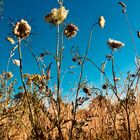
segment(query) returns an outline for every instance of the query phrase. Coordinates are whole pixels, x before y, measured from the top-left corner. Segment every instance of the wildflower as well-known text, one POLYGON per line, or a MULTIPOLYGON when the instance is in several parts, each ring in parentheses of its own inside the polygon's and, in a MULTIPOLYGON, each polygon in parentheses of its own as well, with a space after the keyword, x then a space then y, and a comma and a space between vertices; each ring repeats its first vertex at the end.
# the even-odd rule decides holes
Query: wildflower
POLYGON ((122 2, 118 2, 118 4, 119 4, 124 8, 126 8, 126 5, 122 2))
POLYGON ((16 35, 18 37, 23 38, 21 39, 28 37, 31 31, 31 28, 27 21, 26 21, 23 19, 20 20, 22 21, 17 22, 13 30, 14 35, 16 35))
POLYGON ((105 25, 105 18, 102 16, 100 16, 98 22, 100 27, 103 29, 105 25))
POLYGON ((87 94, 89 97, 91 95, 91 91, 90 88, 89 88, 85 86, 83 89, 83 92, 87 94))
POLYGON ((77 34, 78 28, 78 27, 71 23, 72 24, 68 24, 65 28, 64 30, 64 34, 68 39, 73 37, 77 34))
POLYGON ((20 61, 16 59, 12 60, 14 62, 12 63, 18 66, 20 66, 20 61))
POLYGON ((6 79, 11 79, 13 76, 12 72, 7 72, 6 75, 6 79))
POLYGON ((51 10, 51 14, 50 12, 49 14, 45 16, 45 20, 50 23, 56 25, 58 25, 62 23, 66 18, 68 14, 68 10, 66 10, 64 6, 61 6, 59 9, 55 8, 51 10))
POLYGON ((112 50, 114 49, 118 49, 124 46, 125 44, 119 41, 111 39, 110 38, 107 42, 107 43, 112 50))
POLYGON ((13 45, 15 43, 14 39, 10 37, 6 37, 7 42, 8 41, 13 45))

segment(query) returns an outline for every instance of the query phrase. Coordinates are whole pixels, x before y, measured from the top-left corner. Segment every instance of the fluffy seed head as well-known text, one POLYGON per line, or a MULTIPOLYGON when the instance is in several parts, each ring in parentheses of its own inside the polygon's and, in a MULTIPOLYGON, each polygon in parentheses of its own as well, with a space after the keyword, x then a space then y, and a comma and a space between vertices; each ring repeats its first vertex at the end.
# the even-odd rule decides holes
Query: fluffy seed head
POLYGON ((16 36, 21 38, 22 39, 28 37, 31 32, 31 28, 27 21, 26 21, 23 19, 22 19, 18 22, 17 22, 13 30, 14 35, 16 35, 16 36))
POLYGON ((45 20, 50 23, 54 25, 58 25, 62 23, 66 18, 68 14, 68 10, 66 10, 64 6, 61 6, 59 9, 55 8, 51 10, 51 14, 50 12, 49 14, 45 16, 45 20))
POLYGON ((20 66, 20 61, 16 59, 12 60, 14 62, 12 63, 18 66, 20 66))
POLYGON ((119 49, 124 46, 125 46, 125 44, 119 41, 111 39, 110 38, 107 42, 108 46, 113 50, 115 49, 119 49))

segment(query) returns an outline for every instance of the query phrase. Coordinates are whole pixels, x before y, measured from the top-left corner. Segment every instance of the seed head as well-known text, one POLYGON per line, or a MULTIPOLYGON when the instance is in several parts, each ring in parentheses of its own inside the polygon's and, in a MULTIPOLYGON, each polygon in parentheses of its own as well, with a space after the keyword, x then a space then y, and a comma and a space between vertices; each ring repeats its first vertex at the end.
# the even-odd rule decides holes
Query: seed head
POLYGON ((31 32, 31 28, 27 21, 26 21, 23 19, 21 19, 21 20, 17 22, 13 30, 14 35, 17 35, 15 36, 22 38, 20 39, 27 38, 31 32))
POLYGON ((13 65, 14 64, 18 66, 20 66, 20 61, 16 59, 14 59, 13 61, 13 65))
POLYGON ((72 24, 68 24, 65 28, 64 31, 64 35, 69 39, 73 37, 77 34, 78 28, 77 26, 71 23, 72 24))
POLYGON ((125 44, 119 41, 111 39, 110 38, 107 42, 108 46, 113 50, 115 49, 119 49, 124 46, 125 46, 125 44))
POLYGON ((105 18, 102 16, 100 16, 98 22, 100 27, 103 29, 105 25, 105 18))
POLYGON ((51 10, 51 13, 50 13, 45 16, 45 20, 50 23, 54 25, 58 25, 62 23, 66 18, 68 14, 68 10, 66 10, 64 6, 61 6, 59 9, 55 8, 51 10))

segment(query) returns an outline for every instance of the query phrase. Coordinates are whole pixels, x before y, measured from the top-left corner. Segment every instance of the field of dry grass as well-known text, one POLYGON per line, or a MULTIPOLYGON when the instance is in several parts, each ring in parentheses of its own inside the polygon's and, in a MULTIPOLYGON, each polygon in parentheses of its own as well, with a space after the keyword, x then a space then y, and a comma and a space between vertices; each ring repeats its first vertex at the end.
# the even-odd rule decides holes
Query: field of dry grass
MULTIPOLYGON (((12 44, 15 44, 11 51, 7 66, 7 71, 0 74, 0 140, 140 140, 140 85, 139 81, 140 77, 140 61, 135 44, 133 47, 135 55, 135 71, 128 70, 128 73, 124 77, 119 70, 120 78, 116 76, 116 71, 118 68, 115 62, 115 53, 125 46, 123 42, 112 39, 107 40, 107 44, 110 50, 110 54, 106 54, 106 58, 105 63, 102 63, 101 67, 88 57, 88 53, 91 46, 93 27, 97 26, 101 29, 103 29, 105 25, 105 20, 104 16, 100 16, 96 22, 91 26, 88 43, 84 55, 79 54, 79 49, 73 47, 71 50, 72 60, 79 68, 79 78, 69 95, 73 94, 72 101, 66 102, 62 95, 63 90, 61 88, 62 75, 61 74, 62 69, 61 65, 63 61, 64 46, 63 35, 69 40, 77 35, 78 27, 72 23, 66 25, 65 21, 69 12, 65 7, 62 0, 57 0, 59 8, 52 9, 44 18, 46 22, 52 25, 57 30, 56 37, 57 38, 56 45, 56 50, 55 54, 51 54, 51 52, 42 53, 38 58, 33 52, 31 47, 26 43, 38 67, 39 72, 35 74, 24 73, 23 70, 24 65, 23 64, 21 44, 31 35, 31 26, 24 18, 12 24, 12 37, 10 36, 5 39, 12 44), (85 77, 83 73, 85 69, 85 63, 88 62, 96 68, 104 79, 104 83, 101 88, 99 88, 89 84, 90 82, 85 77), (43 58, 48 55, 53 57, 51 58, 55 61, 56 67, 56 85, 51 87, 49 83, 51 79, 51 62, 48 67, 43 65, 43 58), (12 72, 9 71, 9 65, 11 60, 19 69, 21 84, 17 89, 16 85, 17 81, 12 72), (110 63, 111 75, 112 78, 108 77, 106 73, 106 63, 110 63), (16 49, 20 58, 12 60, 16 49)), ((123 2, 119 2, 119 6, 121 6, 122 12, 127 18, 127 22, 129 22, 126 11, 126 6, 123 2)), ((131 32, 131 27, 129 24, 130 35, 134 44, 131 32)), ((140 37, 139 32, 136 34, 140 37)), ((69 68, 72 69, 73 65, 69 68)))

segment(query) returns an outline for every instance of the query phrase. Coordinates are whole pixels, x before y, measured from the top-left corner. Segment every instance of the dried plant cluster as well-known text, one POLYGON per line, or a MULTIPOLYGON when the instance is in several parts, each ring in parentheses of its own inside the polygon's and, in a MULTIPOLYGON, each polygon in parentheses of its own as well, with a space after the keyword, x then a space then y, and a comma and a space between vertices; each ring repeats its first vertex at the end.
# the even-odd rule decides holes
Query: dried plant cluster
MULTIPOLYGON (((72 89, 73 94, 72 101, 66 102, 62 97, 61 83, 64 77, 61 72, 62 70, 61 65, 63 62, 64 45, 63 34, 68 40, 77 36, 78 27, 72 23, 65 23, 69 12, 63 5, 63 0, 58 0, 59 8, 53 8, 50 13, 45 16, 45 22, 52 24, 57 31, 56 52, 55 56, 49 51, 41 53, 39 57, 36 57, 31 48, 27 45, 28 48, 34 58, 40 72, 34 74, 24 73, 23 70, 23 63, 21 46, 22 42, 30 36, 31 32, 31 26, 25 19, 21 19, 14 24, 12 31, 14 38, 9 36, 5 39, 16 47, 11 50, 7 66, 7 71, 2 73, 0 76, 0 140, 86 140, 140 140, 140 86, 139 82, 140 76, 140 59, 137 53, 135 45, 134 46, 136 68, 134 72, 128 71, 126 78, 123 78, 120 71, 120 78, 116 73, 116 66, 114 53, 125 45, 120 41, 110 39, 106 42, 110 49, 110 54, 106 54, 105 61, 99 67, 93 60, 89 58, 88 54, 91 42, 93 27, 98 26, 102 29, 105 27, 105 19, 102 15, 98 19, 91 27, 89 41, 84 55, 80 54, 79 48, 75 47, 72 47, 70 53, 72 57, 72 61, 77 65, 67 68, 72 71, 75 67, 79 67, 79 78, 76 84, 72 89), (85 78, 83 73, 86 68, 84 66, 87 61, 97 69, 104 78, 104 83, 100 88, 93 85, 85 78), (52 63, 50 63, 47 68, 44 62, 44 57, 50 55, 56 63, 56 85, 51 87, 49 83, 52 77, 51 72, 52 63), (17 83, 16 79, 12 71, 9 71, 9 63, 12 61, 14 65, 18 66, 21 80, 21 86, 16 87, 17 83), (112 79, 109 79, 106 73, 106 64, 111 62, 112 79), (20 59, 13 59, 16 48, 20 59)), ((122 13, 126 16, 126 5, 122 2, 118 2, 122 9, 122 13)), ((128 30, 131 30, 130 25, 128 30)), ((137 32, 139 38, 139 32, 137 32)))

